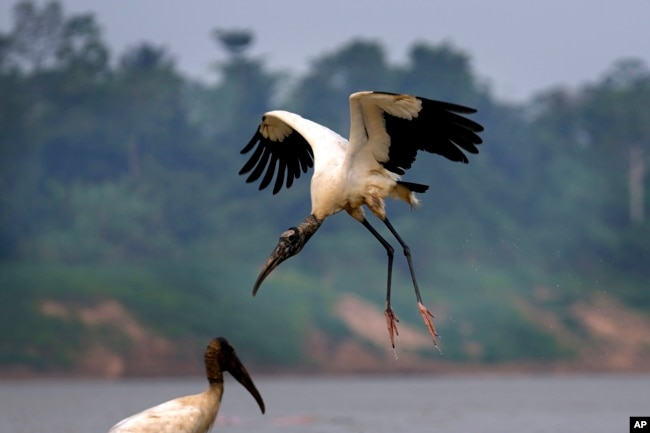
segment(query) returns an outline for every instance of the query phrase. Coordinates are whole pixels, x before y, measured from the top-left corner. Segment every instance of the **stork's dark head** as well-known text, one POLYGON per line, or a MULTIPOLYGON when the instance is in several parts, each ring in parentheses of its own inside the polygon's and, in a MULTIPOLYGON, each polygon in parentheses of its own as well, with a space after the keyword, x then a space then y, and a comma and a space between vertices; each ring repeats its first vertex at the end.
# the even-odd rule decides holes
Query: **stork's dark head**
POLYGON ((287 259, 297 254, 301 251, 308 240, 319 227, 322 222, 312 215, 310 215, 297 227, 291 227, 281 234, 278 243, 262 268, 253 288, 253 295, 256 294, 265 278, 281 263, 287 259))
POLYGON ((298 227, 292 227, 281 234, 278 243, 263 267, 255 283, 253 290, 253 295, 256 294, 265 278, 281 263, 287 259, 299 253, 306 242, 305 236, 302 235, 298 227))
POLYGON ((243 364, 238 357, 234 349, 226 339, 221 336, 210 341, 205 351, 205 362, 208 379, 211 384, 223 384, 223 377, 222 372, 227 371, 245 388, 250 392, 258 404, 262 412, 266 412, 264 402, 260 394, 243 364))

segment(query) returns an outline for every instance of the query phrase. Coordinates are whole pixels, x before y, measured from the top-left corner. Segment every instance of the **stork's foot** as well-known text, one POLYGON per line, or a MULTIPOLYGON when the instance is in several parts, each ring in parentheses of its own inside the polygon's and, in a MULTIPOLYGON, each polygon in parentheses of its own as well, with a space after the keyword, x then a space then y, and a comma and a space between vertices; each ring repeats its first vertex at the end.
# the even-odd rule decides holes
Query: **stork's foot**
POLYGON ((419 311, 430 334, 433 340, 435 346, 438 347, 437 337, 438 337, 433 321, 434 315, 420 302, 418 302, 418 307, 419 311))
POLYGON ((385 310, 385 314, 388 331, 391 344, 393 349, 395 349, 395 343, 394 341, 395 335, 399 336, 397 325, 398 320, 394 312, 390 306, 387 306, 385 310))

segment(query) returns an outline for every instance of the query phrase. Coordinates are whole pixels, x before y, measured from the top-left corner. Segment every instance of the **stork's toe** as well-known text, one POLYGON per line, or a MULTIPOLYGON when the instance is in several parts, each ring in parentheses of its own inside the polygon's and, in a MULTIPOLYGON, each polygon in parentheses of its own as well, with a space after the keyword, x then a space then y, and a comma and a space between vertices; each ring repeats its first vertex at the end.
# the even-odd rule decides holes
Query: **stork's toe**
POLYGON ((391 307, 387 306, 385 313, 386 321, 390 340, 392 348, 395 349, 395 336, 399 334, 397 326, 397 322, 399 321, 391 307))
POLYGON ((435 345, 438 346, 437 338, 438 336, 433 321, 434 315, 420 302, 418 302, 418 309, 432 338, 435 345))

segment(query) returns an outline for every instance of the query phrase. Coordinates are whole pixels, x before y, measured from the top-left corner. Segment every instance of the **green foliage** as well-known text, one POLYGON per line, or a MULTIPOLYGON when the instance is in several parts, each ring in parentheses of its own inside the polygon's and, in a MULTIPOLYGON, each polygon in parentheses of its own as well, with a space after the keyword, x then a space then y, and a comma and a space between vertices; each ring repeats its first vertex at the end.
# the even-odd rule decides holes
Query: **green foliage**
MULTIPOLYGON (((450 44, 414 43, 405 65, 390 65, 380 41, 354 40, 315 59, 304 76, 292 77, 290 88, 280 92, 283 74, 269 71, 263 61, 245 54, 254 37, 249 31, 217 32, 216 37, 228 54, 227 60, 217 65, 220 80, 210 85, 194 82, 178 73, 171 54, 148 42, 127 50, 114 62, 93 15, 66 16, 57 2, 39 8, 27 0, 16 5, 13 30, 0 38, 0 365, 24 364, 38 369, 70 367, 91 332, 122 351, 129 345, 112 327, 90 330, 82 322, 43 315, 39 303, 48 298, 85 305, 115 298, 146 327, 174 341, 200 342, 222 333, 239 342, 240 351, 262 363, 295 364, 304 361, 303 343, 314 326, 336 340, 348 337, 350 331, 331 313, 339 292, 353 292, 381 306, 384 298, 386 253, 357 222, 342 216, 329 219, 301 254, 279 267, 254 300, 249 293, 256 275, 280 233, 309 214, 308 175, 275 197, 248 184, 237 173, 244 161, 239 152, 253 134, 261 115, 270 108, 289 108, 347 134, 349 93, 360 90, 400 91, 477 107, 475 119, 487 126, 481 151, 467 166, 422 154, 404 179, 432 185, 420 198, 424 206, 412 212, 400 204, 387 204, 392 222, 411 246, 425 300, 448 317, 440 325, 447 359, 497 362, 520 359, 549 360, 573 353, 516 307, 518 298, 554 312, 570 327, 568 304, 605 286, 618 288, 609 294, 642 311, 650 305, 647 292, 650 225, 647 214, 631 213, 631 202, 650 203, 647 175, 633 175, 650 152, 649 71, 635 59, 618 62, 600 81, 576 90, 551 89, 519 107, 496 101, 472 69, 470 56, 450 44), (543 305, 529 293, 537 286, 561 287, 559 296, 543 305)), ((395 255, 394 304, 403 322, 419 324, 404 258, 395 255)))
MULTIPOLYGON (((110 336, 119 332, 119 324, 106 324, 89 331, 76 313, 65 317, 50 316, 43 313, 43 302, 53 300, 71 306, 78 312, 82 306, 91 307, 109 299, 115 299, 147 329, 176 341, 188 341, 200 345, 217 335, 225 335, 240 343, 242 352, 254 359, 262 359, 271 364, 289 364, 298 362, 300 351, 299 341, 305 336, 303 324, 311 308, 305 301, 288 295, 287 290, 277 290, 274 295, 286 314, 276 314, 264 308, 262 303, 253 301, 248 290, 239 290, 231 283, 241 270, 237 266, 201 263, 198 259, 180 263, 158 261, 133 265, 81 265, 5 263, 0 266, 1 283, 0 300, 0 362, 5 365, 22 364, 41 369, 56 367, 71 367, 74 358, 88 341, 89 332, 103 332, 110 336), (286 335, 286 340, 278 344, 276 333, 286 335)), ((123 340, 109 337, 107 344, 117 346, 122 352, 129 349, 123 340)))

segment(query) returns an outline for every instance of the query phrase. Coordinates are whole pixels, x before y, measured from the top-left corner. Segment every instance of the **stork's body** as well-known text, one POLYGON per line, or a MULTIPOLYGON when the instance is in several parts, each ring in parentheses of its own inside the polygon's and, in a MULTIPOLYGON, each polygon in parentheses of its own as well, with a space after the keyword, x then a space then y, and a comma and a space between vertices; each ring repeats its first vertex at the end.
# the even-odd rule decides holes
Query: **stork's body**
POLYGON ((477 153, 476 145, 482 143, 477 133, 483 130, 480 125, 455 113, 472 113, 476 110, 456 105, 412 96, 377 92, 359 92, 350 96, 350 109, 351 121, 349 141, 324 126, 287 111, 272 111, 265 114, 257 132, 242 153, 256 149, 239 174, 250 173, 247 182, 254 182, 264 174, 260 186, 261 190, 270 184, 277 171, 273 193, 277 193, 285 183, 287 188, 304 172, 313 165, 314 171, 311 181, 312 213, 297 227, 292 227, 281 235, 279 243, 264 266, 254 286, 254 295, 262 282, 279 263, 298 253, 324 220, 329 216, 344 210, 368 229, 386 249, 388 256, 387 294, 385 311, 390 339, 393 346, 397 320, 391 307, 390 300, 393 248, 370 224, 365 217, 364 205, 385 224, 401 245, 408 262, 420 312, 435 343, 437 334, 429 310, 423 305, 413 268, 409 248, 396 231, 386 216, 384 200, 389 197, 401 199, 413 207, 419 203, 414 193, 426 191, 429 186, 401 181, 401 176, 409 168, 420 150, 437 153, 455 161, 467 162, 467 158, 459 147, 471 153, 477 153))
POLYGON ((205 361, 207 376, 209 384, 208 388, 201 393, 177 398, 145 410, 122 420, 110 429, 108 433, 205 433, 210 430, 217 416, 223 393, 223 371, 229 371, 253 396, 259 405, 263 414, 265 410, 264 403, 260 395, 245 368, 236 355, 231 345, 223 338, 216 338, 211 341, 205 350, 205 361))

